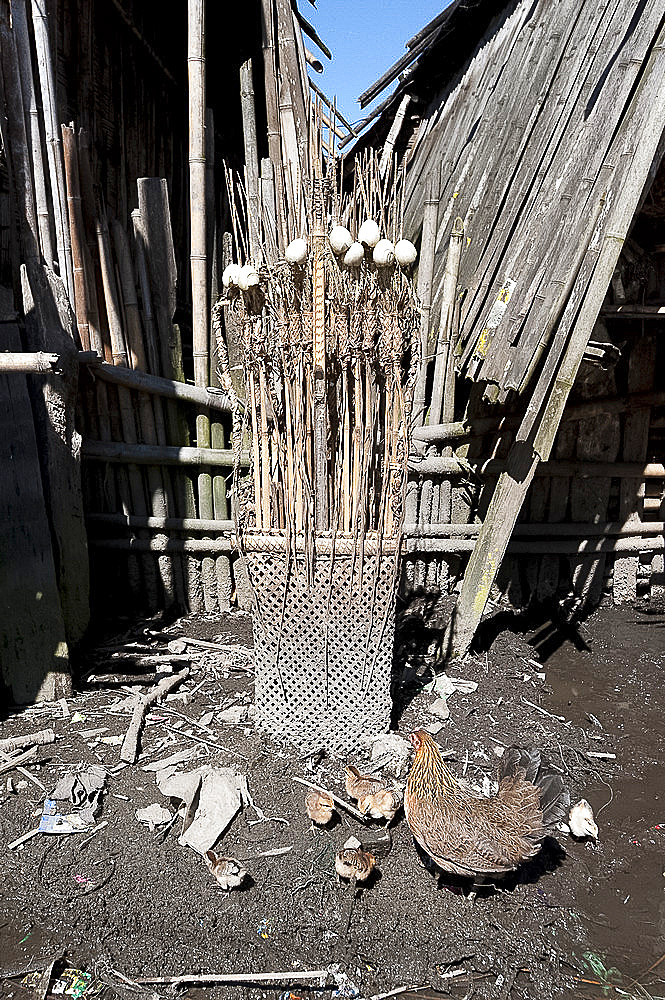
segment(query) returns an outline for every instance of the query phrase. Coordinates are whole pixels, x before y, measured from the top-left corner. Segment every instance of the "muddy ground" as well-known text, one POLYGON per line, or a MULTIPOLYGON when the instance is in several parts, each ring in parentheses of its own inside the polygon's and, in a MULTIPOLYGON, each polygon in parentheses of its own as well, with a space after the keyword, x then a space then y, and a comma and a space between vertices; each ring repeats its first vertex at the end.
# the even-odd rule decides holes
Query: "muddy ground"
MULTIPOLYGON (((416 727, 434 727, 439 745, 452 752, 451 769, 480 786, 484 775, 494 775, 501 750, 512 742, 535 742, 565 774, 574 800, 584 796, 592 803, 600 829, 599 843, 575 841, 564 832, 498 891, 483 890, 473 905, 457 886, 443 885, 423 866, 401 813, 392 826, 392 846, 387 851, 378 823, 367 829, 343 812, 329 829, 313 828, 303 811, 303 787, 292 780, 295 775, 317 780, 343 795, 342 760, 305 758, 256 734, 250 719, 232 726, 217 718, 228 705, 252 703, 251 628, 249 617, 238 612, 222 618, 188 617, 167 627, 153 622, 104 639, 106 646, 134 640, 160 649, 183 634, 230 646, 228 650, 201 650, 184 688, 153 712, 144 733, 141 760, 109 776, 100 819, 109 823, 93 837, 38 835, 11 852, 5 846, 36 826, 45 792, 17 771, 2 775, 0 789, 0 996, 28 1000, 36 994, 8 975, 65 949, 68 964, 99 974, 123 996, 135 995, 112 970, 131 979, 201 973, 283 971, 338 966, 337 996, 371 997, 407 986, 427 986, 418 996, 539 997, 665 996, 665 899, 665 728, 662 723, 665 670, 665 614, 647 608, 601 609, 577 628, 498 615, 485 629, 480 651, 448 671, 478 684, 477 690, 449 697, 450 718, 442 723, 427 711, 435 698, 427 647, 436 630, 424 631, 416 615, 405 614, 400 630, 395 730, 405 736, 416 727), (221 843, 223 852, 244 860, 251 876, 243 890, 223 893, 195 851, 178 844, 179 821, 163 835, 139 824, 134 811, 155 801, 168 805, 143 765, 185 747, 198 747, 197 761, 231 765, 247 776, 250 791, 266 820, 249 806, 235 819, 221 843), (379 874, 354 900, 346 933, 352 892, 334 877, 334 852, 352 834, 377 849, 379 874), (205 731, 190 723, 215 712, 205 731), (289 853, 258 856, 287 846, 289 853)), ((127 729, 131 683, 93 679, 120 667, 98 640, 83 659, 83 675, 90 675, 67 705, 38 706, 8 714, 0 729, 2 738, 53 726, 58 739, 26 767, 48 791, 69 767, 83 761, 117 767, 120 735, 127 729)), ((204 996, 311 996, 295 982, 272 991, 231 987, 206 991, 204 996)), ((370 752, 361 748, 352 759, 362 767, 370 752)))

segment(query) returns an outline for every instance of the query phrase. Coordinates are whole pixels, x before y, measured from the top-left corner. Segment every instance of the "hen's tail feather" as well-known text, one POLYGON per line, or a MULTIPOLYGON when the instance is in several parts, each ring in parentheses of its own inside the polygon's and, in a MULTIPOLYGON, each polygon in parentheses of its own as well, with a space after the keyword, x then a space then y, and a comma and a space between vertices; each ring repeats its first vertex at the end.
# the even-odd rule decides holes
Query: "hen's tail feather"
POLYGON ((540 806, 543 817, 543 827, 546 832, 552 832, 562 820, 566 819, 570 806, 570 796, 562 777, 536 749, 513 746, 506 750, 501 763, 500 778, 514 776, 521 768, 526 779, 537 787, 540 793, 540 806))

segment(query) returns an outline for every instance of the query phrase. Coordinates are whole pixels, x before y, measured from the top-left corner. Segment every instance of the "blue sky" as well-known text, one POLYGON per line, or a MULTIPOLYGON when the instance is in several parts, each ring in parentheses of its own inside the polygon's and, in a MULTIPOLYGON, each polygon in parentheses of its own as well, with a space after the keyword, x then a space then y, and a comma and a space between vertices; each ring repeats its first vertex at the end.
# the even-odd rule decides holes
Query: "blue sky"
MULTIPOLYGON (((321 60, 324 66, 323 75, 310 71, 311 77, 330 99, 336 96, 339 109, 350 123, 358 121, 366 114, 356 102, 357 97, 381 76, 406 51, 405 43, 449 4, 450 0, 317 0, 316 10, 310 4, 300 0, 299 6, 304 16, 310 21, 333 54, 332 62, 323 57, 312 41, 305 39, 308 46, 321 60)), ((386 90, 374 104, 385 98, 386 90)))

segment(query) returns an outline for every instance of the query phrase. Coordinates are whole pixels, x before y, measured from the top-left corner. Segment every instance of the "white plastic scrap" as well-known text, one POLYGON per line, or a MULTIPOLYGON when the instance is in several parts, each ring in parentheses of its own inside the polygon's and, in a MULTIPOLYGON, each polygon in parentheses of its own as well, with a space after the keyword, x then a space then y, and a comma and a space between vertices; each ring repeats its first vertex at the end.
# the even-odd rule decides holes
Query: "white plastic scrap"
POLYGON ((137 809, 135 814, 137 819, 142 823, 147 825, 152 832, 156 827, 164 825, 172 820, 172 815, 170 811, 158 803, 153 803, 146 807, 137 809))

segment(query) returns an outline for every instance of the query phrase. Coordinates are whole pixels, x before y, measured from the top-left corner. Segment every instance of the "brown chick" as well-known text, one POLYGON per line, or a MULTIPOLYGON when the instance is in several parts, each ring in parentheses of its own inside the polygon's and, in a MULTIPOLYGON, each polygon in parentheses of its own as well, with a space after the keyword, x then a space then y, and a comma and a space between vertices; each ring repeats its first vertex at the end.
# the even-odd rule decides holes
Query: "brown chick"
POLYGON ((218 855, 211 850, 208 850, 204 859, 209 869, 222 888, 227 891, 239 887, 247 876, 247 872, 239 861, 235 858, 218 855))
POLYGON ((362 797, 380 790, 385 786, 385 781, 379 777, 361 775, 358 769, 352 765, 345 766, 345 789, 349 797, 358 800, 362 797))
POLYGON ((329 793, 319 791, 315 789, 311 789, 306 793, 305 800, 305 806, 308 817, 315 823, 319 825, 326 825, 331 819, 333 815, 333 800, 329 793))
POLYGON ((408 779, 404 801, 406 819, 416 841, 441 870, 468 878, 480 874, 494 874, 508 872, 537 853, 543 839, 567 815, 570 799, 560 775, 554 772, 535 749, 512 747, 505 752, 500 767, 498 793, 490 798, 479 797, 458 783, 446 766, 432 737, 424 731, 416 731, 409 736, 416 753, 408 779))
POLYGON ((375 819, 385 819, 389 823, 393 820, 402 803, 402 794, 397 788, 385 787, 358 798, 358 809, 364 815, 368 815, 375 819))
POLYGON ((376 864, 375 857, 370 853, 359 848, 343 848, 337 851, 335 858, 335 868, 338 875, 343 878, 362 883, 368 879, 376 864))

